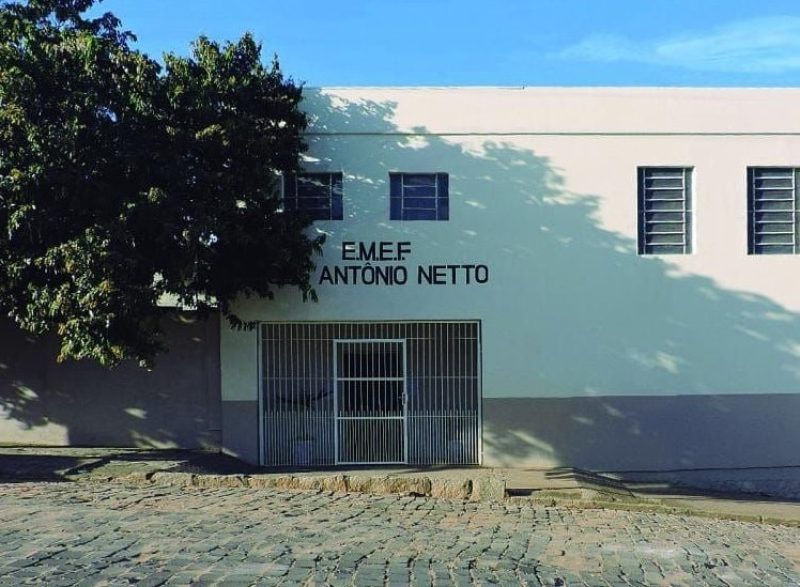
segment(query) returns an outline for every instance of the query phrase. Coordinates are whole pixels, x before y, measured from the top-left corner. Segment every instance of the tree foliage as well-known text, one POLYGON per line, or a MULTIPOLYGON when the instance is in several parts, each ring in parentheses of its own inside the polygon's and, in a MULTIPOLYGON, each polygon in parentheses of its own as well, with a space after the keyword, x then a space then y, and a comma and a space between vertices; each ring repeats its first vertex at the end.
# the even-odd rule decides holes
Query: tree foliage
POLYGON ((275 287, 298 286, 304 297, 314 295, 310 282, 314 253, 319 251, 321 240, 307 236, 308 218, 280 211, 279 173, 297 169, 307 119, 299 108, 302 89, 283 76, 276 60, 266 67, 261 63, 261 48, 249 34, 224 46, 201 37, 193 45, 191 56, 165 55, 163 66, 129 45, 134 38, 110 12, 93 19, 85 15, 95 0, 31 0, 0 4, 0 308, 26 330, 37 335, 55 331, 61 340, 60 358, 92 358, 110 366, 129 358, 148 365, 165 347, 159 325, 159 299, 166 295, 205 314, 215 306, 235 325, 243 324, 232 311, 234 301, 243 294, 272 297, 275 287))

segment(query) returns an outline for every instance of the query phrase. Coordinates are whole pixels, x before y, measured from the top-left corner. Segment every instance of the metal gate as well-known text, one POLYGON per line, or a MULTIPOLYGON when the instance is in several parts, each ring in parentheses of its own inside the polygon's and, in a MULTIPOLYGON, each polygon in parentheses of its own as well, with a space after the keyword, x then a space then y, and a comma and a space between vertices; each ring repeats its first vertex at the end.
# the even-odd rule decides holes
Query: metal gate
POLYGON ((378 340, 334 340, 334 408, 336 423, 336 464, 394 464, 407 462, 406 380, 405 340, 386 339, 378 340))
POLYGON ((481 402, 480 379, 480 323, 476 321, 429 321, 425 322, 395 322, 263 323, 260 327, 260 359, 261 463, 270 466, 299 466, 390 463, 427 464, 479 464, 481 402))

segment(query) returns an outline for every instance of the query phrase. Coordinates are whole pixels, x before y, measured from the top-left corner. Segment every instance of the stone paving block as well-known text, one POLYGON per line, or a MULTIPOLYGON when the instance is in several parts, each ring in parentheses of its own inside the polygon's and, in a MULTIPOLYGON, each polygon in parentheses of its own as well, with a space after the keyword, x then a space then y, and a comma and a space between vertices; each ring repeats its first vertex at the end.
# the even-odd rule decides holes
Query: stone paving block
POLYGON ((0 521, 0 586, 22 584, 29 581, 98 584, 187 584, 194 580, 201 584, 410 585, 507 585, 528 584, 610 585, 677 582, 692 585, 785 585, 800 584, 796 528, 622 511, 576 510, 520 504, 471 502, 389 495, 347 495, 317 490, 305 492, 247 488, 178 486, 147 488, 97 483, 75 483, 53 486, 14 484, 1 487, 4 495, 0 521))

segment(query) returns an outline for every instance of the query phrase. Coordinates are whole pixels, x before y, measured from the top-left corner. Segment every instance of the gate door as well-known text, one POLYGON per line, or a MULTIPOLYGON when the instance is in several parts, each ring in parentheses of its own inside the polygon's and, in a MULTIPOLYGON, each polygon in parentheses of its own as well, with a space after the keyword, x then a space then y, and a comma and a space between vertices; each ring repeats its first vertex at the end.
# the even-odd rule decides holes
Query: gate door
POLYGON ((407 463, 406 355, 405 348, 406 342, 402 339, 336 339, 334 343, 334 408, 336 424, 335 451, 337 464, 388 464, 407 463))

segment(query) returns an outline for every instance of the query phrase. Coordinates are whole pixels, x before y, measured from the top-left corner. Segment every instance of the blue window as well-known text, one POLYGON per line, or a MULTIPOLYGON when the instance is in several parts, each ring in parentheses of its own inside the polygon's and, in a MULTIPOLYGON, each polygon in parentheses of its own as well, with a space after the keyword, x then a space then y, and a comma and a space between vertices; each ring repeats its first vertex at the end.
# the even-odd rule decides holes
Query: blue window
POLYGON ((449 177, 447 173, 390 173, 390 220, 449 220, 449 177))
POLYGON ((326 172, 322 173, 288 173, 284 175, 283 190, 284 209, 308 214, 313 220, 343 220, 343 213, 342 194, 343 176, 341 172, 326 172))

